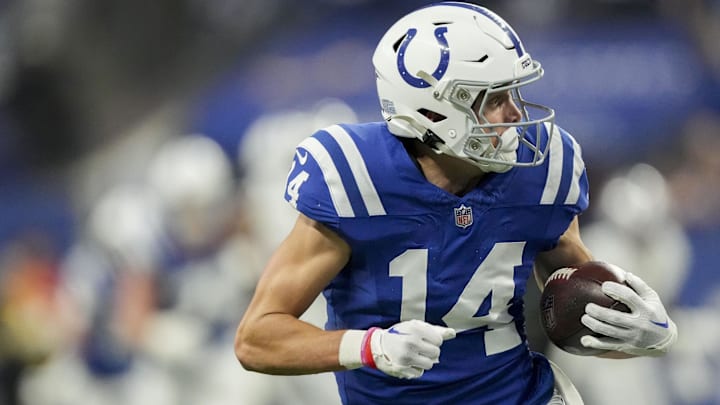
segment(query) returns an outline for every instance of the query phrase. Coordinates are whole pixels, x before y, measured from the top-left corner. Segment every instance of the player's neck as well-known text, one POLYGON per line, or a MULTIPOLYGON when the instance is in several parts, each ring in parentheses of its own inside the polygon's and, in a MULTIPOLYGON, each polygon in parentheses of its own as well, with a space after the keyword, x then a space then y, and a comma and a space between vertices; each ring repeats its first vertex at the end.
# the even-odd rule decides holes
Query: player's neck
POLYGON ((479 168, 457 158, 443 154, 439 154, 435 152, 427 146, 417 141, 413 141, 404 143, 409 154, 415 161, 419 169, 428 182, 450 193, 460 196, 465 194, 477 186, 480 181, 486 174, 479 168))

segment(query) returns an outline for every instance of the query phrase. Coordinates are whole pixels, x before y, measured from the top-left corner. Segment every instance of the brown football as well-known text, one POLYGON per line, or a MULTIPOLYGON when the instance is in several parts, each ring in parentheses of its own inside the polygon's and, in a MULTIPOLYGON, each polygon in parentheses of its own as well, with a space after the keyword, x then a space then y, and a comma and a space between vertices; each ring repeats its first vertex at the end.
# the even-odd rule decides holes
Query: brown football
POLYGON ((614 265, 598 261, 591 261, 578 265, 559 269, 553 272, 546 282, 540 299, 541 311, 541 322, 548 337, 555 345, 570 353, 578 355, 595 355, 603 353, 603 350, 587 348, 580 343, 580 338, 585 335, 600 336, 582 324, 580 319, 585 312, 585 305, 592 302, 601 306, 615 309, 625 312, 630 312, 626 305, 613 299, 602 292, 601 286, 604 281, 612 281, 624 283, 624 278, 621 270, 614 265))

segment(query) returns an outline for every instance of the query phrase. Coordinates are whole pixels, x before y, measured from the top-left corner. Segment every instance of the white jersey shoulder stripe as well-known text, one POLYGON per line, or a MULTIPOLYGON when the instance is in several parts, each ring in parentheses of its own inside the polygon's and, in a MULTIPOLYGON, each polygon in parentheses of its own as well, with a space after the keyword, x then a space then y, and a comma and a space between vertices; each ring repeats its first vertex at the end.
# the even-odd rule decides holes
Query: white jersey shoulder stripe
POLYGON ((308 151, 313 157, 318 164, 322 172, 329 190, 330 196, 338 217, 354 217, 355 215, 343 184, 339 173, 330 155, 323 145, 315 138, 310 137, 302 141, 297 148, 302 148, 308 151))
POLYGON ((567 196, 565 200, 565 204, 569 205, 577 203, 580 195, 580 178, 584 172, 585 166, 582 157, 580 146, 572 136, 571 138, 573 149, 573 176, 570 184, 570 188, 567 196))
POLYGON ((549 156, 548 171, 544 189, 542 194, 540 203, 544 205, 549 204, 553 204, 557 196, 562 178, 563 164, 563 146, 562 137, 557 126, 553 126, 553 131, 551 135, 551 139, 549 149, 549 156))
POLYGON ((345 129, 338 125, 334 125, 324 129, 327 132, 334 138, 339 145, 344 155, 349 166, 362 198, 369 215, 385 215, 386 212, 373 183, 361 154, 352 138, 345 129))

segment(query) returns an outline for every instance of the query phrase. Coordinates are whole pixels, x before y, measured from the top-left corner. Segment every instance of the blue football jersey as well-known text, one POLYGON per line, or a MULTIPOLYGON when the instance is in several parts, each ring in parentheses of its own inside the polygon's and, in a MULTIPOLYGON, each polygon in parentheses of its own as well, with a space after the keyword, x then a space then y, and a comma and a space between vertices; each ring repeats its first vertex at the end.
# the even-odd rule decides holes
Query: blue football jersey
MULTIPOLYGON (((303 214, 322 223, 342 237, 353 248, 349 262, 323 292, 329 308, 326 329, 366 329, 373 326, 387 327, 404 320, 416 319, 457 329, 457 337, 442 344, 440 362, 418 379, 403 381, 367 367, 336 373, 340 394, 345 404, 436 404, 525 404, 546 403, 552 394, 553 374, 545 357, 529 351, 524 328, 523 297, 538 252, 553 248, 574 217, 588 206, 588 184, 580 148, 574 139, 561 128, 546 126, 530 135, 541 137, 541 144, 551 143, 548 155, 542 165, 531 168, 515 168, 503 174, 488 174, 478 186, 460 198, 427 182, 399 139, 389 132, 384 122, 352 125, 336 125, 316 132, 298 145, 288 178, 285 199, 303 214)), ((518 157, 527 158, 531 152, 521 144, 518 157)))

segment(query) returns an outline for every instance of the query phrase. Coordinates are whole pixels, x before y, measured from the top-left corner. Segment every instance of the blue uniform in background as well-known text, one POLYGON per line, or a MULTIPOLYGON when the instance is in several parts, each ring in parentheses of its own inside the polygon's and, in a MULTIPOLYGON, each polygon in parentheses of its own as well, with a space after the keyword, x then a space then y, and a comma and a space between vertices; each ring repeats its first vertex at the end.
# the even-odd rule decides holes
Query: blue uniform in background
MULTIPOLYGON (((391 403, 396 404, 540 404, 548 401, 553 391, 553 374, 545 357, 529 351, 524 330, 523 297, 536 253, 553 248, 574 217, 588 206, 588 183, 579 146, 569 134, 555 126, 548 157, 540 167, 514 169, 502 174, 489 173, 478 186, 460 198, 428 183, 406 150, 401 139, 391 134, 384 122, 363 124, 330 126, 299 143, 287 182, 285 199, 305 215, 320 222, 341 236, 353 249, 348 264, 323 292, 328 304, 327 329, 366 329, 376 325, 385 328, 404 320, 416 319, 457 329, 457 337, 442 344, 440 362, 416 380, 398 379, 367 367, 336 373, 340 395, 345 404, 391 403)), ((538 135, 543 146, 548 143, 549 124, 538 135)), ((530 152, 520 144, 518 160, 528 160, 530 152)))

